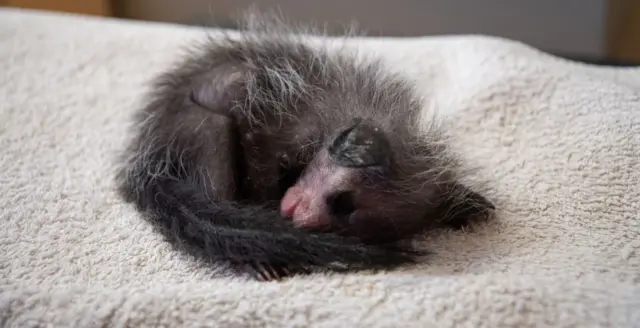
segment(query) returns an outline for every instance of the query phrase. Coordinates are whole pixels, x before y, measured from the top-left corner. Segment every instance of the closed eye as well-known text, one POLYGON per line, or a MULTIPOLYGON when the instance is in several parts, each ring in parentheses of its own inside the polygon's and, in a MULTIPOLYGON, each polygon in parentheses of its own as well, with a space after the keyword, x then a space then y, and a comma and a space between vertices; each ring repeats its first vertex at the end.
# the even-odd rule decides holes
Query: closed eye
POLYGON ((348 216, 355 211, 354 193, 350 191, 340 191, 329 195, 326 199, 326 203, 328 207, 330 215, 332 215, 341 218, 348 216))

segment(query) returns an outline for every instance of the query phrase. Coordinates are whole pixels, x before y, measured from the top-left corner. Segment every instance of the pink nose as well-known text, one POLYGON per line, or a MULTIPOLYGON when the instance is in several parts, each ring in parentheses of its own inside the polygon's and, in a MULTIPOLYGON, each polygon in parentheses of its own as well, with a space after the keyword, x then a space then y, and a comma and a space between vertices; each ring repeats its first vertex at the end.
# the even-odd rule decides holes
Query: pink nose
POLYGON ((280 210, 282 215, 288 218, 294 218, 295 213, 298 206, 303 198, 302 192, 302 188, 298 186, 295 186, 288 189, 283 198, 281 202, 281 208, 280 210))
POLYGON ((293 186, 287 191, 281 201, 280 209, 281 215, 292 220, 296 226, 300 228, 315 229, 330 226, 332 218, 328 215, 326 206, 324 206, 324 202, 316 200, 323 198, 313 194, 299 186, 293 186))

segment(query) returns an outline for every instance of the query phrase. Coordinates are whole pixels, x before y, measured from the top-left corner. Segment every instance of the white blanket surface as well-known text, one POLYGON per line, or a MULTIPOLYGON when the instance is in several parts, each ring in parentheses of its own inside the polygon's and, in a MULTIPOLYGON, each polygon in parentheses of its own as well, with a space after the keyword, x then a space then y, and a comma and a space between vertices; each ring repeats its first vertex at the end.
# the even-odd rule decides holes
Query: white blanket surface
POLYGON ((497 218, 464 231, 442 231, 427 233, 423 242, 436 253, 416 267, 375 274, 315 275, 268 283, 221 277, 173 250, 137 213, 115 195, 113 180, 114 157, 124 144, 130 115, 139 106, 149 78, 172 63, 190 41, 204 36, 201 28, 8 9, 0 9, 0 325, 8 327, 132 327, 147 326, 184 327, 215 326, 230 327, 640 327, 640 69, 593 67, 559 59, 516 42, 481 36, 458 36, 364 40, 361 51, 379 55, 415 81, 428 104, 446 116, 452 147, 474 169, 471 178, 486 182, 486 195, 498 206, 497 218))

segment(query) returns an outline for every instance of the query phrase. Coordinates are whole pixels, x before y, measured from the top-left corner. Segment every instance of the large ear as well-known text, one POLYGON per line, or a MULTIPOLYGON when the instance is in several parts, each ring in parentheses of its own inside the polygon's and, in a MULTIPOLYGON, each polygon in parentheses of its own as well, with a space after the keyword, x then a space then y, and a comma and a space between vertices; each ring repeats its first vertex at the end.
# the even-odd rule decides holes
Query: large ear
POLYGON ((387 167, 391 158, 391 148, 386 135, 378 128, 360 119, 355 119, 353 124, 339 133, 331 142, 328 149, 331 159, 337 164, 346 167, 365 167, 376 166, 387 167))
POLYGON ((495 205, 484 196, 477 192, 472 190, 462 184, 456 183, 450 186, 446 193, 446 197, 440 208, 441 224, 452 228, 459 229, 475 221, 488 219, 495 209, 495 205))
POLYGON ((233 110, 237 102, 242 102, 246 95, 246 90, 245 85, 248 72, 238 66, 230 65, 219 66, 207 72, 198 78, 191 84, 190 101, 205 110, 236 120, 240 119, 239 115, 233 110))

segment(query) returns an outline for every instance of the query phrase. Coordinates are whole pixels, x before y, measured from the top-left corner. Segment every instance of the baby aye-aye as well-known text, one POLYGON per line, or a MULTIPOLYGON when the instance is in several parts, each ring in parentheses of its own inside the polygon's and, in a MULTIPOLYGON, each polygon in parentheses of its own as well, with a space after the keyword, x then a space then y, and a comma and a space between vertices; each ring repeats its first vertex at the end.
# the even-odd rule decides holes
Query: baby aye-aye
POLYGON ((422 104, 407 81, 385 69, 381 60, 361 60, 345 48, 330 48, 328 39, 318 35, 312 46, 307 32, 290 27, 277 18, 251 15, 239 33, 213 37, 191 51, 179 63, 156 78, 146 103, 135 116, 134 135, 125 151, 118 179, 120 194, 137 208, 172 244, 213 261, 226 264, 235 274, 246 274, 258 280, 276 280, 290 275, 321 271, 345 271, 392 268, 413 262, 421 252, 399 243, 427 228, 440 225, 463 226, 469 219, 486 216, 494 207, 485 197, 461 184, 451 168, 452 158, 447 153, 435 125, 424 123, 421 118, 422 104))

